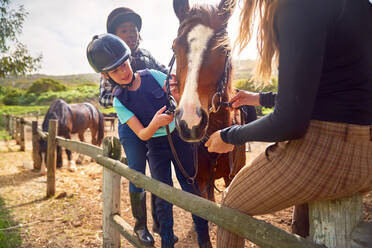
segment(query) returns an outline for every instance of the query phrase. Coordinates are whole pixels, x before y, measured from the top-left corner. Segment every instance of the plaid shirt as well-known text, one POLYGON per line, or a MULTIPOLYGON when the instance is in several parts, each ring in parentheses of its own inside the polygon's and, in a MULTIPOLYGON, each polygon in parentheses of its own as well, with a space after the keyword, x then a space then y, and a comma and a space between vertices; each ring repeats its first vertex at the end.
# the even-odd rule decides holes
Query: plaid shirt
MULTIPOLYGON (((136 53, 132 55, 131 65, 134 71, 146 69, 154 69, 162 72, 166 74, 169 73, 165 66, 161 64, 151 55, 149 51, 145 50, 146 49, 139 48, 136 53)), ((106 107, 111 107, 113 103, 113 99, 112 94, 114 87, 110 82, 103 77, 102 76, 100 81, 99 96, 99 102, 101 106, 106 107)))

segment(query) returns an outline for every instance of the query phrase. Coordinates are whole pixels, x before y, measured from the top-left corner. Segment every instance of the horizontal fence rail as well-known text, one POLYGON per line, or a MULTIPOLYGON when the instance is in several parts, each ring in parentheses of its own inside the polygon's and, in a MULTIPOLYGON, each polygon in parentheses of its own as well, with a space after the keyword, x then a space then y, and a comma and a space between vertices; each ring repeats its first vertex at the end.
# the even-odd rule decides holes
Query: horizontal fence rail
POLYGON ((62 137, 57 136, 56 138, 57 142, 58 145, 66 148, 70 150, 81 154, 86 155, 95 159, 98 156, 103 154, 103 149, 101 148, 88 143, 82 142, 66 139, 62 137))
POLYGON ((98 155, 96 159, 98 163, 107 168, 126 178, 137 186, 146 190, 194 214, 199 216, 243 237, 248 239, 261 247, 292 248, 298 247, 299 248, 318 248, 325 247, 314 243, 298 236, 290 234, 283 230, 265 222, 257 219, 233 209, 229 208, 170 186, 148 177, 136 171, 131 169, 119 161, 98 155))
MULTIPOLYGON (((117 138, 112 137, 105 140, 102 148, 83 142, 66 139, 62 137, 56 136, 58 124, 56 120, 49 121, 49 133, 43 131, 37 127, 37 121, 30 122, 20 118, 15 118, 11 116, 6 116, 7 124, 7 128, 15 139, 25 137, 22 128, 24 132, 24 125, 32 127, 33 139, 33 146, 34 168, 37 169, 38 162, 35 163, 37 156, 38 139, 48 140, 48 153, 54 153, 56 144, 75 152, 91 157, 104 167, 103 174, 103 198, 104 212, 103 216, 104 238, 103 247, 118 247, 120 243, 119 233, 123 235, 130 243, 137 247, 143 247, 133 233, 133 228, 124 221, 120 216, 120 184, 121 177, 126 178, 137 186, 146 190, 173 204, 207 220, 212 222, 225 229, 251 241, 263 248, 325 248, 326 246, 320 245, 296 235, 287 232, 264 221, 256 219, 234 209, 222 206, 216 203, 175 188, 151 178, 130 168, 125 164, 127 159, 120 156, 121 147, 117 138), (105 234, 108 239, 105 243, 105 234), (49 143, 52 145, 49 149, 49 143)), ((49 175, 49 168, 55 174, 55 154, 48 154, 48 175, 47 182, 51 179, 55 181, 55 175, 49 175)), ((47 195, 54 195, 55 185, 54 181, 54 189, 47 186, 47 195)), ((367 223, 369 228, 372 225, 367 223)))
MULTIPOLYGON (((279 248, 324 248, 325 246, 318 245, 310 241, 296 235, 291 234, 266 222, 259 220, 233 209, 225 207, 205 199, 167 185, 131 169, 127 166, 119 161, 103 156, 103 149, 84 142, 70 140, 56 136, 57 144, 70 150, 76 152, 89 156, 95 159, 99 164, 124 177, 133 183, 138 187, 142 188, 190 212, 199 216, 243 237, 264 248, 274 247, 279 248)), ((116 217, 116 224, 121 223, 116 217)), ((45 132, 42 133, 47 136, 45 132)))

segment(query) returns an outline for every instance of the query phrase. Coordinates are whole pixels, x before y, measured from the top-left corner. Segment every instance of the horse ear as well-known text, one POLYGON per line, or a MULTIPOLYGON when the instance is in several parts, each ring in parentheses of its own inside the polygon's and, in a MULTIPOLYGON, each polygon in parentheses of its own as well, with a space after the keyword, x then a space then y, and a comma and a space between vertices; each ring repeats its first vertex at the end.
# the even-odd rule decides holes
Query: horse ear
POLYGON ((218 6, 219 14, 223 19, 223 22, 225 22, 227 26, 227 22, 229 18, 230 18, 234 10, 236 4, 236 0, 221 0, 221 1, 218 6))
POLYGON ((190 8, 188 0, 173 0, 173 7, 174 11, 180 22, 182 22, 184 19, 190 8))

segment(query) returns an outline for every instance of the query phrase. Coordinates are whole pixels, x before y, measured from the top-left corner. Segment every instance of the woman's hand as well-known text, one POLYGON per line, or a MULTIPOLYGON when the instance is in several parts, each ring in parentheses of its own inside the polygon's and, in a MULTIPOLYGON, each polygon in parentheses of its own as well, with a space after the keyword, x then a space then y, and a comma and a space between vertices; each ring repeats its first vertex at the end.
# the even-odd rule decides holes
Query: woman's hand
POLYGON ((150 124, 151 124, 158 128, 157 129, 163 126, 170 124, 173 120, 173 114, 169 115, 170 114, 165 114, 164 111, 166 110, 166 106, 164 106, 156 112, 150 124))
POLYGON ((235 108, 237 108, 243 105, 260 106, 259 97, 259 93, 256 93, 243 90, 240 90, 230 101, 231 104, 232 102, 232 107, 235 108))
POLYGON ((224 153, 226 153, 231 151, 234 149, 234 145, 226 143, 223 141, 220 134, 220 130, 218 130, 211 135, 209 139, 205 144, 205 145, 208 149, 209 152, 224 153))

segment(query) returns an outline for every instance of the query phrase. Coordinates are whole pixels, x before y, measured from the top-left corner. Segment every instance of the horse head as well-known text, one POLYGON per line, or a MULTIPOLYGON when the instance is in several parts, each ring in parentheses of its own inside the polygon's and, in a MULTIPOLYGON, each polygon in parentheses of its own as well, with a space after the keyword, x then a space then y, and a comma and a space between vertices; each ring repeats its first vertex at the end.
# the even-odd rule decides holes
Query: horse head
POLYGON ((205 136, 209 124, 210 114, 218 111, 221 102, 228 101, 231 88, 230 77, 231 74, 230 47, 226 29, 228 20, 230 17, 235 6, 235 1, 229 0, 223 0, 216 6, 197 6, 190 8, 188 0, 173 0, 173 6, 174 10, 180 22, 177 36, 173 43, 172 49, 173 49, 177 63, 177 69, 176 73, 181 97, 175 113, 176 126, 182 138, 187 141, 192 142, 199 141, 205 136))

